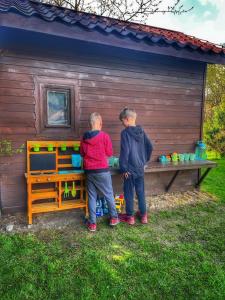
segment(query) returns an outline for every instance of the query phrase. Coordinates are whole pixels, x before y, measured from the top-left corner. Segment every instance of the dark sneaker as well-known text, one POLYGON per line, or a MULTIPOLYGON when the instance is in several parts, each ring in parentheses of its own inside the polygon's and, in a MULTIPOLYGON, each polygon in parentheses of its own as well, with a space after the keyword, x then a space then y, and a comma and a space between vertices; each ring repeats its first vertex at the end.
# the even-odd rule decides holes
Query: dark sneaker
POLYGON ((96 224, 87 223, 89 224, 87 225, 89 230, 89 231, 93 232, 96 231, 96 224))
POLYGON ((127 223, 130 225, 134 225, 135 224, 135 220, 134 216, 127 216, 127 223))
POLYGON ((120 222, 119 218, 111 218, 110 220, 110 224, 111 226, 115 226, 120 223, 120 222))

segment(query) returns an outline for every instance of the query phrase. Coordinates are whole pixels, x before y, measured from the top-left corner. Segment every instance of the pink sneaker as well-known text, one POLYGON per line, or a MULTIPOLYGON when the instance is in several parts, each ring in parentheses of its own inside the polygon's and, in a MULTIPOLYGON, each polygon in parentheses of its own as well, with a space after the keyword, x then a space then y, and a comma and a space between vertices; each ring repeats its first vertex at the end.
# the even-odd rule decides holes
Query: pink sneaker
POLYGON ((135 220, 134 216, 127 216, 127 223, 130 225, 134 225, 135 224, 135 220))
POLYGON ((140 220, 142 224, 147 224, 148 222, 147 213, 146 213, 143 215, 142 216, 139 210, 138 212, 137 210, 136 215, 140 220))
POLYGON ((119 221, 122 222, 127 222, 127 215, 125 214, 121 214, 123 213, 119 214, 118 218, 119 216, 119 221))
POLYGON ((111 218, 110 220, 110 224, 111 226, 115 226, 120 223, 120 222, 119 218, 111 218))
POLYGON ((89 231, 94 232, 96 231, 96 224, 92 224, 88 222, 88 226, 87 224, 89 231))
POLYGON ((133 225, 135 224, 135 220, 134 216, 129 216, 126 214, 119 214, 119 218, 120 222, 124 222, 130 224, 128 225, 133 225))
POLYGON ((141 217, 141 223, 143 224, 147 224, 148 222, 147 213, 142 216, 141 217))

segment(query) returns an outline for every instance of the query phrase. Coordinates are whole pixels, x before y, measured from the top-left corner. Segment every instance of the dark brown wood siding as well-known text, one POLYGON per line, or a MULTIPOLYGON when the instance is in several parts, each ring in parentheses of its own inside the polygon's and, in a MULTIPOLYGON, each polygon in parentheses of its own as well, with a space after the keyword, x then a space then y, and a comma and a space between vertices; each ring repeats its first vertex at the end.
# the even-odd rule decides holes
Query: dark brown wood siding
MULTIPOLYGON (((201 114, 203 87, 204 64, 172 58, 122 50, 106 51, 100 47, 92 52, 91 45, 89 50, 77 50, 74 55, 62 53, 50 54, 17 52, 7 51, 0 56, 0 132, 1 138, 11 139, 16 147, 33 139, 49 139, 53 138, 62 139, 78 139, 88 127, 87 121, 89 113, 96 111, 102 114, 104 124, 103 129, 111 135, 115 152, 118 156, 121 126, 118 116, 121 109, 126 106, 136 109, 138 116, 138 124, 142 125, 152 140, 154 145, 152 160, 156 160, 159 155, 174 152, 190 152, 194 150, 195 141, 199 139, 201 127, 201 114), (55 135, 38 133, 36 124, 39 116, 37 111, 36 79, 43 77, 48 78, 67 79, 76 81, 77 98, 79 109, 79 114, 75 116, 78 127, 78 135, 55 135)), ((1 190, 0 197, 3 210, 17 209, 26 207, 26 185, 23 177, 26 167, 25 153, 6 159, 0 158, 1 168, 1 190)), ((151 175, 146 184, 147 192, 157 193, 163 190, 163 185, 173 174, 163 174, 151 175)), ((184 172, 173 189, 188 189, 196 179, 197 172, 184 172)), ((122 185, 117 182, 115 189, 122 185)))

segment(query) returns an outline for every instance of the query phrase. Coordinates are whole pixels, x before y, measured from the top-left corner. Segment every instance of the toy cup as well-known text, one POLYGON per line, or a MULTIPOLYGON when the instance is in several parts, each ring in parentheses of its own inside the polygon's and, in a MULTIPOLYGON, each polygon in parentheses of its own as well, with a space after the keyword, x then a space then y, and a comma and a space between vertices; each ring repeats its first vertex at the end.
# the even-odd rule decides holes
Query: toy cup
POLYGON ((171 162, 172 159, 170 155, 167 155, 166 158, 168 162, 171 162))
POLYGON ((183 162, 184 160, 184 154, 178 154, 179 161, 183 162))
POLYGON ((184 160, 187 161, 190 159, 190 154, 188 153, 184 153, 184 160))
POLYGON ((159 161, 162 163, 166 163, 167 161, 167 159, 165 155, 161 155, 159 158, 159 161))
POLYGON ((175 151, 171 156, 173 162, 177 162, 178 160, 178 155, 175 151))
POLYGON ((195 159, 195 153, 190 153, 190 161, 194 161, 195 159))

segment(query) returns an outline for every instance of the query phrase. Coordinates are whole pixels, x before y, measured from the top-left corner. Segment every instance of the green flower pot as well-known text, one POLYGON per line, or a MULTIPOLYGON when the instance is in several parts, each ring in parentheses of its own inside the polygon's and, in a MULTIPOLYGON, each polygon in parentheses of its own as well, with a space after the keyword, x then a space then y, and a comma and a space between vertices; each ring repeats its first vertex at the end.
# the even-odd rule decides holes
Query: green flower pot
POLYGON ((67 149, 66 144, 62 144, 61 147, 61 151, 66 151, 67 149))
POLYGON ((48 147, 48 151, 51 152, 55 149, 54 148, 52 144, 49 144, 48 147))
POLYGON ((39 152, 40 150, 40 145, 39 144, 35 144, 33 148, 34 153, 35 152, 39 152))
POLYGON ((78 144, 77 146, 76 143, 73 148, 75 152, 76 151, 79 151, 80 148, 78 144))

